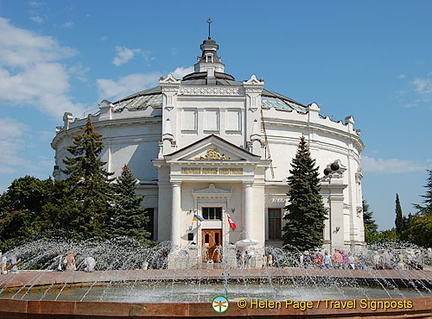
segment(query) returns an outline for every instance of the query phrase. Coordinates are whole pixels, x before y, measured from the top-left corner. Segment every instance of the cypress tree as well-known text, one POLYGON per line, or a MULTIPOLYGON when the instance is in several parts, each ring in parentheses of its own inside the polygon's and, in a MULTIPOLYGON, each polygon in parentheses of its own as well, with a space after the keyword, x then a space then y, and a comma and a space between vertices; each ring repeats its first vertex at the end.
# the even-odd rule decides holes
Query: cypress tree
POLYGON ((318 171, 319 167, 315 167, 316 161, 312 158, 305 138, 302 136, 296 155, 291 164, 292 168, 289 172, 291 174, 288 178, 288 184, 290 188, 287 194, 291 203, 285 207, 287 214, 283 217, 288 221, 284 227, 282 238, 284 246, 297 248, 301 251, 306 250, 312 250, 318 247, 322 246, 323 240, 324 220, 326 219, 327 212, 324 206, 322 197, 320 193, 320 181, 318 171))
POLYGON ((67 175, 66 182, 68 186, 68 197, 70 201, 64 211, 61 212, 66 229, 71 231, 75 237, 80 238, 105 237, 107 215, 111 190, 110 185, 110 176, 113 175, 104 168, 106 162, 101 161, 100 156, 104 146, 102 140, 102 135, 95 131, 89 116, 85 126, 81 128, 81 133, 73 138, 73 144, 66 149, 72 156, 66 158, 64 161, 66 168, 61 171, 67 175))
POLYGON ((398 194, 396 194, 396 205, 395 212, 396 216, 395 220, 396 232, 400 238, 405 228, 403 215, 401 206, 398 194))
POLYGON ((145 209, 141 204, 144 197, 136 195, 137 181, 126 164, 122 169, 122 173, 112 185, 112 190, 113 192, 111 206, 109 212, 109 217, 108 230, 109 236, 114 238, 126 236, 132 238, 144 243, 150 234, 145 228, 145 227, 149 220, 145 209))

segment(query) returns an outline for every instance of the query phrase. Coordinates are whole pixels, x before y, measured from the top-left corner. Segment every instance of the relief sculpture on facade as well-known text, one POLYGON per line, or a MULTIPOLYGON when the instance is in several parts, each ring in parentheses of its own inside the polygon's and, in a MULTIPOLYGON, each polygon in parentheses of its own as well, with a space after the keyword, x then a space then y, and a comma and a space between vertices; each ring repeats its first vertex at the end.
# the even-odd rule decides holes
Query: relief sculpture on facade
POLYGON ((213 148, 208 150, 207 151, 205 155, 205 156, 196 157, 195 159, 198 160, 220 160, 227 161, 231 160, 230 158, 220 154, 218 150, 215 148, 213 148))

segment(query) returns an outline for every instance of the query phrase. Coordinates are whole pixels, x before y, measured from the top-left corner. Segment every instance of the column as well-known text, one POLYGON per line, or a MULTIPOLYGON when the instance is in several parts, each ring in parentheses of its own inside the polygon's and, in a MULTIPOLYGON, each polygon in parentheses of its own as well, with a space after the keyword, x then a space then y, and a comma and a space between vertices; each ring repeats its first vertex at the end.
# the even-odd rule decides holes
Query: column
POLYGON ((253 192, 252 183, 244 183, 244 192, 245 214, 245 230, 247 238, 251 239, 254 235, 253 230, 253 192))
POLYGON ((180 244, 181 234, 181 182, 172 182, 172 210, 171 223, 172 221, 171 228, 171 240, 172 248, 179 248, 180 244))

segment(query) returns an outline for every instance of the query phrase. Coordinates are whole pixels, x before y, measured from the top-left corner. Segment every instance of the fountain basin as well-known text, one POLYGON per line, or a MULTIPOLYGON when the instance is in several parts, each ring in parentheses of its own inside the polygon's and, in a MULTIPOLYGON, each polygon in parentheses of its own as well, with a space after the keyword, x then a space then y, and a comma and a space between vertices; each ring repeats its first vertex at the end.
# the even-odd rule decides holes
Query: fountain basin
MULTIPOLYGON (((296 317, 308 316, 313 318, 328 317, 332 318, 352 316, 367 318, 405 318, 407 314, 420 318, 432 318, 432 298, 429 291, 432 277, 432 271, 390 270, 329 270, 290 268, 286 269, 232 269, 228 270, 216 269, 196 269, 179 272, 167 270, 125 270, 93 272, 91 273, 77 272, 30 271, 0 276, 1 284, 5 298, 0 299, 0 318, 125 318, 129 317, 158 318, 173 318, 184 317, 188 318, 235 317, 251 316, 258 318, 287 316, 296 317), (362 296, 345 298, 349 300, 357 300, 355 309, 341 309, 322 302, 318 304, 313 296, 307 301, 312 301, 314 308, 304 310, 288 307, 273 308, 262 303, 262 307, 251 304, 244 309, 237 307, 238 296, 230 300, 230 307, 227 312, 220 314, 212 310, 210 302, 163 302, 148 302, 76 301, 21 300, 19 293, 12 299, 14 292, 20 290, 22 295, 27 288, 52 287, 56 290, 77 287, 88 289, 95 285, 99 286, 126 283, 131 284, 148 281, 173 283, 188 282, 228 282, 228 286, 241 282, 268 285, 278 282, 327 282, 333 280, 355 282, 368 285, 381 286, 390 284, 402 287, 411 285, 426 289, 423 297, 385 298, 373 299, 372 303, 380 300, 406 303, 410 303, 411 307, 403 306, 402 308, 378 309, 373 310, 369 307, 361 307, 357 298, 366 298, 362 296)), ((250 300, 277 300, 270 296, 254 297, 250 300)), ((219 294, 216 290, 210 299, 219 294)))
MULTIPOLYGON (((412 304, 412 309, 380 309, 373 311, 369 308, 365 309, 337 309, 327 308, 323 302, 318 308, 303 310, 290 308, 272 309, 259 309, 255 308, 241 309, 237 307, 235 302, 231 302, 227 312, 220 314, 212 310, 209 303, 129 303, 103 302, 50 301, 0 300, 0 318, 5 319, 14 318, 45 318, 49 319, 86 318, 163 318, 167 319, 174 318, 229 318, 240 317, 263 318, 372 318, 431 318, 432 301, 431 297, 421 297, 408 299, 412 304)), ((393 299, 397 301, 401 299, 393 299)))

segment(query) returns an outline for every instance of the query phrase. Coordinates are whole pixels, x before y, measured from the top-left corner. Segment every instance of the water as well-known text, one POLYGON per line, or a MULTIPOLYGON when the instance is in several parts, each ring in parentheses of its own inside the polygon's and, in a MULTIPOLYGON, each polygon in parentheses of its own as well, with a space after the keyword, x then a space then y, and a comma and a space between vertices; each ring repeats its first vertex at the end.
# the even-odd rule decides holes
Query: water
MULTIPOLYGON (((225 295, 225 288, 223 284, 217 283, 201 283, 198 288, 197 284, 176 283, 140 283, 133 285, 121 284, 115 284, 107 286, 80 287, 67 285, 63 288, 34 288, 28 293, 16 293, 16 288, 2 293, 2 297, 7 298, 31 300, 47 300, 109 302, 114 301, 119 302, 140 303, 209 302, 217 295, 225 295)), ((382 289, 369 287, 352 287, 348 286, 336 288, 329 286, 318 290, 310 286, 288 285, 272 286, 256 283, 249 283, 247 287, 242 284, 231 284, 228 297, 231 302, 241 299, 280 300, 290 299, 300 301, 304 301, 324 299, 341 300, 391 298, 401 298, 401 291, 404 299, 421 296, 415 289, 403 289, 399 291, 391 290, 390 295, 382 289)))
MULTIPOLYGON (((168 254, 170 250, 170 243, 164 243, 151 247, 142 246, 132 240, 122 239, 101 242, 87 241, 78 243, 65 241, 60 239, 44 239, 18 247, 16 253, 22 260, 19 274, 0 275, 0 298, 35 300, 68 300, 105 302, 109 301, 132 302, 210 302, 216 295, 223 295, 234 301, 238 299, 259 299, 280 300, 291 299, 301 301, 324 299, 343 300, 349 299, 406 298, 431 296, 432 279, 429 274, 420 270, 404 270, 400 268, 408 268, 408 262, 404 262, 404 255, 421 256, 423 265, 430 263, 428 251, 412 246, 406 246, 399 244, 391 246, 374 246, 362 252, 364 263, 356 262, 356 267, 365 266, 366 270, 328 270, 324 268, 299 269, 299 251, 283 251, 278 248, 266 247, 265 253, 272 255, 275 269, 249 270, 238 269, 187 269, 167 270, 168 254), (64 256, 74 251, 77 271, 67 272, 56 272, 59 262, 55 257, 64 256), (84 273, 84 259, 90 256, 96 259, 95 273, 84 273), (362 285, 350 275, 357 277, 359 273, 369 280, 362 285), (391 270, 377 270, 376 257, 378 253, 381 257, 380 265, 391 270), (19 281, 26 277, 25 285, 12 284, 19 281), (50 273, 55 280, 45 280, 50 273), (423 280, 419 280, 418 274, 422 274, 423 280)), ((247 250, 254 256, 261 256, 263 252, 251 247, 247 250)), ((178 253, 178 259, 187 258, 188 254, 178 253)), ((213 265, 218 268, 228 263, 213 265)), ((10 251, 5 254, 11 256, 15 251, 10 251)))

